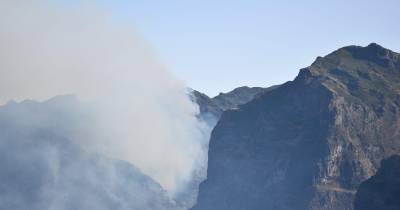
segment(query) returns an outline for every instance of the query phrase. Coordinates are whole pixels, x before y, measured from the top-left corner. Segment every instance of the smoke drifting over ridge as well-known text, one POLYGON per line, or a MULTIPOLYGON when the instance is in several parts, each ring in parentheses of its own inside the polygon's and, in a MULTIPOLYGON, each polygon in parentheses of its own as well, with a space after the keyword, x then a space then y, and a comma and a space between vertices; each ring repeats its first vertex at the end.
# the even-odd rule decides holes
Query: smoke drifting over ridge
POLYGON ((96 122, 88 131, 92 137, 80 142, 84 148, 133 163, 171 192, 175 192, 189 179, 194 168, 206 162, 203 147, 206 141, 207 126, 196 120, 197 108, 188 97, 185 85, 168 72, 157 60, 151 49, 139 35, 129 26, 113 21, 106 10, 97 8, 93 3, 86 3, 79 6, 62 6, 50 1, 40 0, 34 1, 0 0, 0 103, 3 104, 12 99, 18 100, 31 99, 43 100, 61 94, 75 94, 92 109, 96 122))

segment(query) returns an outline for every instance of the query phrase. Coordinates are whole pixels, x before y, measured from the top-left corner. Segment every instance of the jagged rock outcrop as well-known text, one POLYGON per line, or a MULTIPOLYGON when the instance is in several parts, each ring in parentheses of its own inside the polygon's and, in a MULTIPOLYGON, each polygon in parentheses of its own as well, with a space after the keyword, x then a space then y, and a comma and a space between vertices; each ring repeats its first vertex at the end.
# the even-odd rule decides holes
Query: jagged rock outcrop
POLYGON ((382 159, 400 153, 400 55, 375 44, 365 47, 351 46, 342 48, 324 57, 320 57, 309 67, 301 70, 297 78, 259 96, 250 102, 241 106, 237 109, 225 111, 212 133, 209 149, 208 179, 201 184, 197 205, 192 210, 302 210, 308 209, 319 210, 352 210, 355 191, 360 183, 374 174, 379 166, 382 159))
POLYGON ((86 115, 84 108, 73 96, 59 96, 44 102, 26 101, 19 103, 12 102, 0 107, 0 209, 21 209, 44 210, 50 209, 65 210, 75 209, 79 210, 86 209, 107 210, 111 209, 122 210, 142 210, 146 209, 165 210, 172 210, 183 209, 170 198, 165 190, 156 182, 131 164, 124 161, 112 159, 102 155, 83 150, 79 142, 80 138, 88 136, 83 132, 88 124, 92 123, 86 115))
POLYGON ((381 167, 375 175, 361 184, 356 194, 354 206, 355 210, 400 210, 400 155, 394 155, 389 158, 382 161, 381 167))

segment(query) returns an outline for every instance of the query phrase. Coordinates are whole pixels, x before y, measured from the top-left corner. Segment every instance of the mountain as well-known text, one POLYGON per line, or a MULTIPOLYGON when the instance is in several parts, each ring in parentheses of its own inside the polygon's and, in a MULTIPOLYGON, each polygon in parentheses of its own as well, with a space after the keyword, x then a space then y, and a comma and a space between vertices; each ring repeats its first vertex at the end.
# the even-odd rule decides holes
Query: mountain
POLYGON ((356 190, 360 183, 375 174, 383 159, 400 152, 400 55, 376 44, 371 44, 365 47, 350 46, 339 49, 324 57, 318 57, 312 65, 301 70, 296 79, 259 95, 249 102, 236 109, 231 109, 224 112, 212 132, 209 146, 207 179, 201 184, 197 203, 191 210, 301 210, 310 209, 326 210, 353 209, 353 201, 356 190))
POLYGON ((357 192, 355 199, 355 210, 396 210, 400 209, 400 155, 394 155, 389 158, 384 160, 383 160, 380 168, 374 176, 363 182, 361 184, 357 192))
POLYGON ((72 96, 59 96, 43 102, 29 101, 18 103, 12 102, 0 107, 0 209, 27 209, 38 210, 55 209, 59 210, 82 209, 91 209, 142 210, 146 209, 167 210, 182 209, 173 201, 169 197, 164 189, 151 178, 144 174, 133 165, 124 161, 112 159, 101 154, 94 153, 84 150, 79 142, 88 136, 85 132, 86 128, 91 122, 87 111, 81 103, 72 96))

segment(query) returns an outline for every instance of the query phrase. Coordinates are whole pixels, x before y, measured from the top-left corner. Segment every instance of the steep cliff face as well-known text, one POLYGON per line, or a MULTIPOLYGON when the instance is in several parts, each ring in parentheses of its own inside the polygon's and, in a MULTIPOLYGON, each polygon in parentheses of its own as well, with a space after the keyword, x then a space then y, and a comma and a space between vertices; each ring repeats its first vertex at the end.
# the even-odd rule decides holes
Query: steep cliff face
POLYGON ((229 110, 224 113, 212 133, 209 150, 208 178, 201 185, 197 204, 192 210, 220 210, 249 209, 294 210, 309 209, 328 210, 351 209, 355 190, 361 182, 375 173, 382 159, 394 154, 400 153, 399 93, 400 89, 400 55, 375 44, 365 47, 353 46, 342 48, 322 58, 318 58, 310 67, 303 69, 294 81, 286 83, 275 89, 267 92, 235 110, 229 110))
POLYGON ((354 205, 355 210, 400 210, 400 155, 394 155, 389 158, 382 161, 381 167, 375 175, 361 184, 357 192, 354 205))

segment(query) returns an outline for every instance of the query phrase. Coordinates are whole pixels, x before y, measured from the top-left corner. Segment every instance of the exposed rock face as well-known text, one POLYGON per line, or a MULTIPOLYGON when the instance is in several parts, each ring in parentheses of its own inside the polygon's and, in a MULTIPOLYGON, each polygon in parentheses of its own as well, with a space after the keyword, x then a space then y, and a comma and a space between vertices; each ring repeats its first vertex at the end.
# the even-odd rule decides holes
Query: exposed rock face
POLYGON ((381 167, 375 175, 361 184, 358 190, 355 198, 354 209, 357 210, 400 210, 400 155, 394 155, 389 158, 382 161, 381 167))
POLYGON ((54 98, 42 103, 27 101, 20 103, 10 103, 0 107, 0 209, 21 209, 44 210, 50 209, 65 210, 75 209, 79 210, 86 209, 107 210, 111 209, 122 210, 140 210, 149 209, 164 210, 181 209, 168 196, 165 190, 157 183, 134 166, 126 162, 108 158, 99 154, 95 154, 84 151, 75 139, 84 136, 80 129, 90 122, 85 116, 85 112, 81 112, 81 104, 71 96, 63 96, 54 98))
POLYGON ((235 110, 229 110, 223 113, 212 133, 209 149, 209 160, 207 180, 201 184, 197 205, 192 210, 258 210, 301 210, 305 209, 324 210, 341 210, 352 209, 355 190, 361 182, 374 174, 379 166, 381 160, 391 155, 400 153, 400 109, 400 55, 375 44, 364 47, 353 46, 342 48, 322 58, 320 57, 309 67, 301 70, 297 78, 259 96, 235 110))

